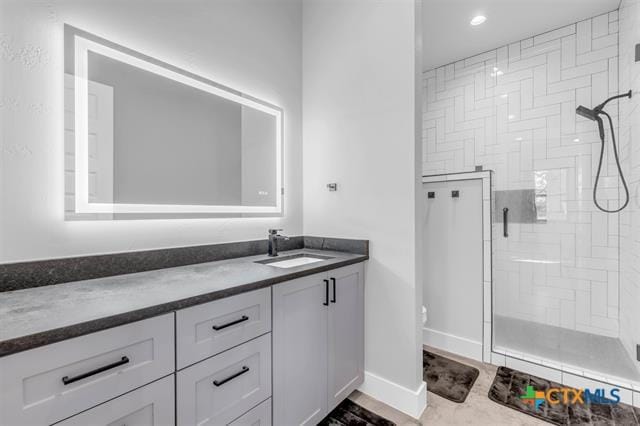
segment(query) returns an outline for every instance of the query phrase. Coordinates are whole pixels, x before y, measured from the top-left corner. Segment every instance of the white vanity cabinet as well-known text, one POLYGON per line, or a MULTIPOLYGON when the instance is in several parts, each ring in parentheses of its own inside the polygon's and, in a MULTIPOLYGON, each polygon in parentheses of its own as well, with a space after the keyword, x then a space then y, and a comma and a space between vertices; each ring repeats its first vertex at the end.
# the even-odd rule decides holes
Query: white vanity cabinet
POLYGON ((251 410, 239 418, 233 421, 229 426, 272 426, 272 406, 271 399, 268 399, 251 410))
POLYGON ((170 313, 41 347, 0 358, 0 425, 48 425, 59 421, 163 377, 172 374, 174 370, 174 314, 170 313))
POLYGON ((361 384, 364 378, 364 277, 362 263, 290 281, 273 287, 273 425, 314 425, 324 418, 333 408, 361 384))
POLYGON ((329 412, 342 402, 351 393, 361 385, 364 379, 364 276, 362 263, 328 272, 331 287, 335 282, 335 287, 330 289, 331 295, 328 316, 328 404, 329 412))
POLYGON ((176 341, 177 357, 176 361, 178 370, 266 333, 271 332, 271 288, 264 288, 180 310, 176 312, 176 341))
POLYGON ((0 358, 0 426, 58 426, 187 426, 198 425, 227 426, 289 426, 318 423, 337 405, 362 383, 364 362, 364 287, 363 264, 359 263, 235 295, 150 318, 6 356, 0 358))
POLYGON ((172 426, 175 421, 174 374, 135 390, 56 424, 56 426, 172 426))
POLYGON ((271 334, 266 334, 187 368, 177 372, 177 426, 198 425, 227 425, 257 405, 271 396, 271 334))

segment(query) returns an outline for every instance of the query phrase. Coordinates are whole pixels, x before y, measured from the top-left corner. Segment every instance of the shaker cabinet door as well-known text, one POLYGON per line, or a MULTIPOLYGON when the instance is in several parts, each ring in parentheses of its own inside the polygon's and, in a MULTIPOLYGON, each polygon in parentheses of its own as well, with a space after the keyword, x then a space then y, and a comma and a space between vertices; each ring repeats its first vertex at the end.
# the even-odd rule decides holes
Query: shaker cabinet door
POLYGON ((326 272, 286 282, 273 287, 273 381, 274 385, 273 402, 273 424, 278 425, 315 425, 327 414, 327 319, 329 298, 327 292, 329 288, 326 272))
POLYGON ((362 264, 355 264, 328 272, 330 284, 330 302, 328 320, 328 410, 331 411, 351 393, 361 385, 364 379, 364 289, 363 268, 362 264))

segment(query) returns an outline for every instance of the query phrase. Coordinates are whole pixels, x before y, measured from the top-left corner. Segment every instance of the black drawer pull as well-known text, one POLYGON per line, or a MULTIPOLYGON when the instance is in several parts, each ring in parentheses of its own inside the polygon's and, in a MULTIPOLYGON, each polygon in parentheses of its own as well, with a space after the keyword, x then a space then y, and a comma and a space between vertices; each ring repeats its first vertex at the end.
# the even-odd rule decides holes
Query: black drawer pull
POLYGON ((245 373, 249 371, 249 367, 245 366, 243 366, 241 370, 238 372, 222 380, 218 381, 219 380, 214 380, 213 383, 216 387, 218 387, 232 380, 245 373))
POLYGON ((506 207, 504 208, 503 209, 503 234, 504 238, 507 238, 508 236, 508 213, 509 209, 506 207))
POLYGON ((113 363, 79 375, 74 377, 69 378, 67 375, 62 378, 63 385, 67 385, 72 383, 89 377, 122 365, 129 363, 130 359, 126 356, 122 356, 121 360, 113 363))
POLYGON ((333 296, 331 300, 332 303, 336 303, 336 279, 334 278, 330 278, 332 282, 333 294, 333 296))
POLYGON ((248 316, 243 315, 241 318, 219 326, 214 325, 212 328, 217 331, 234 325, 249 320, 248 316))
POLYGON ((329 305, 329 280, 325 279, 324 278, 325 288, 325 302, 323 302, 324 307, 329 305))

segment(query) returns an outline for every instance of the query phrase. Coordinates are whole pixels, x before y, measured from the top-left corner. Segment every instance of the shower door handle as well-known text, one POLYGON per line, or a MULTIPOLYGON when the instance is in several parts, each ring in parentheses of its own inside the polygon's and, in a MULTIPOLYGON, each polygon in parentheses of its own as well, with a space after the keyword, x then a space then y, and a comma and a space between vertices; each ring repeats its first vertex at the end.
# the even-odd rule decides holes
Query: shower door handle
POLYGON ((508 236, 508 213, 509 209, 506 207, 504 208, 503 209, 503 235, 506 239, 508 236))

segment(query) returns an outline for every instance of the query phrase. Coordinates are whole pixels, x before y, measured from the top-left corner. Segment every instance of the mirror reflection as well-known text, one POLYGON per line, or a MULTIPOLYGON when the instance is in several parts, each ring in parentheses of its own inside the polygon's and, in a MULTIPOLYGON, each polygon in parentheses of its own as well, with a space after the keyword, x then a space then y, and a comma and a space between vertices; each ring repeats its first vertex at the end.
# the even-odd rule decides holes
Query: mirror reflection
POLYGON ((252 214, 281 212, 281 128, 282 113, 279 108, 91 35, 69 27, 65 34, 65 89, 66 175, 73 183, 67 182, 67 212, 71 214, 97 214, 102 218, 126 218, 127 214, 144 214, 146 218, 158 214, 252 214))

